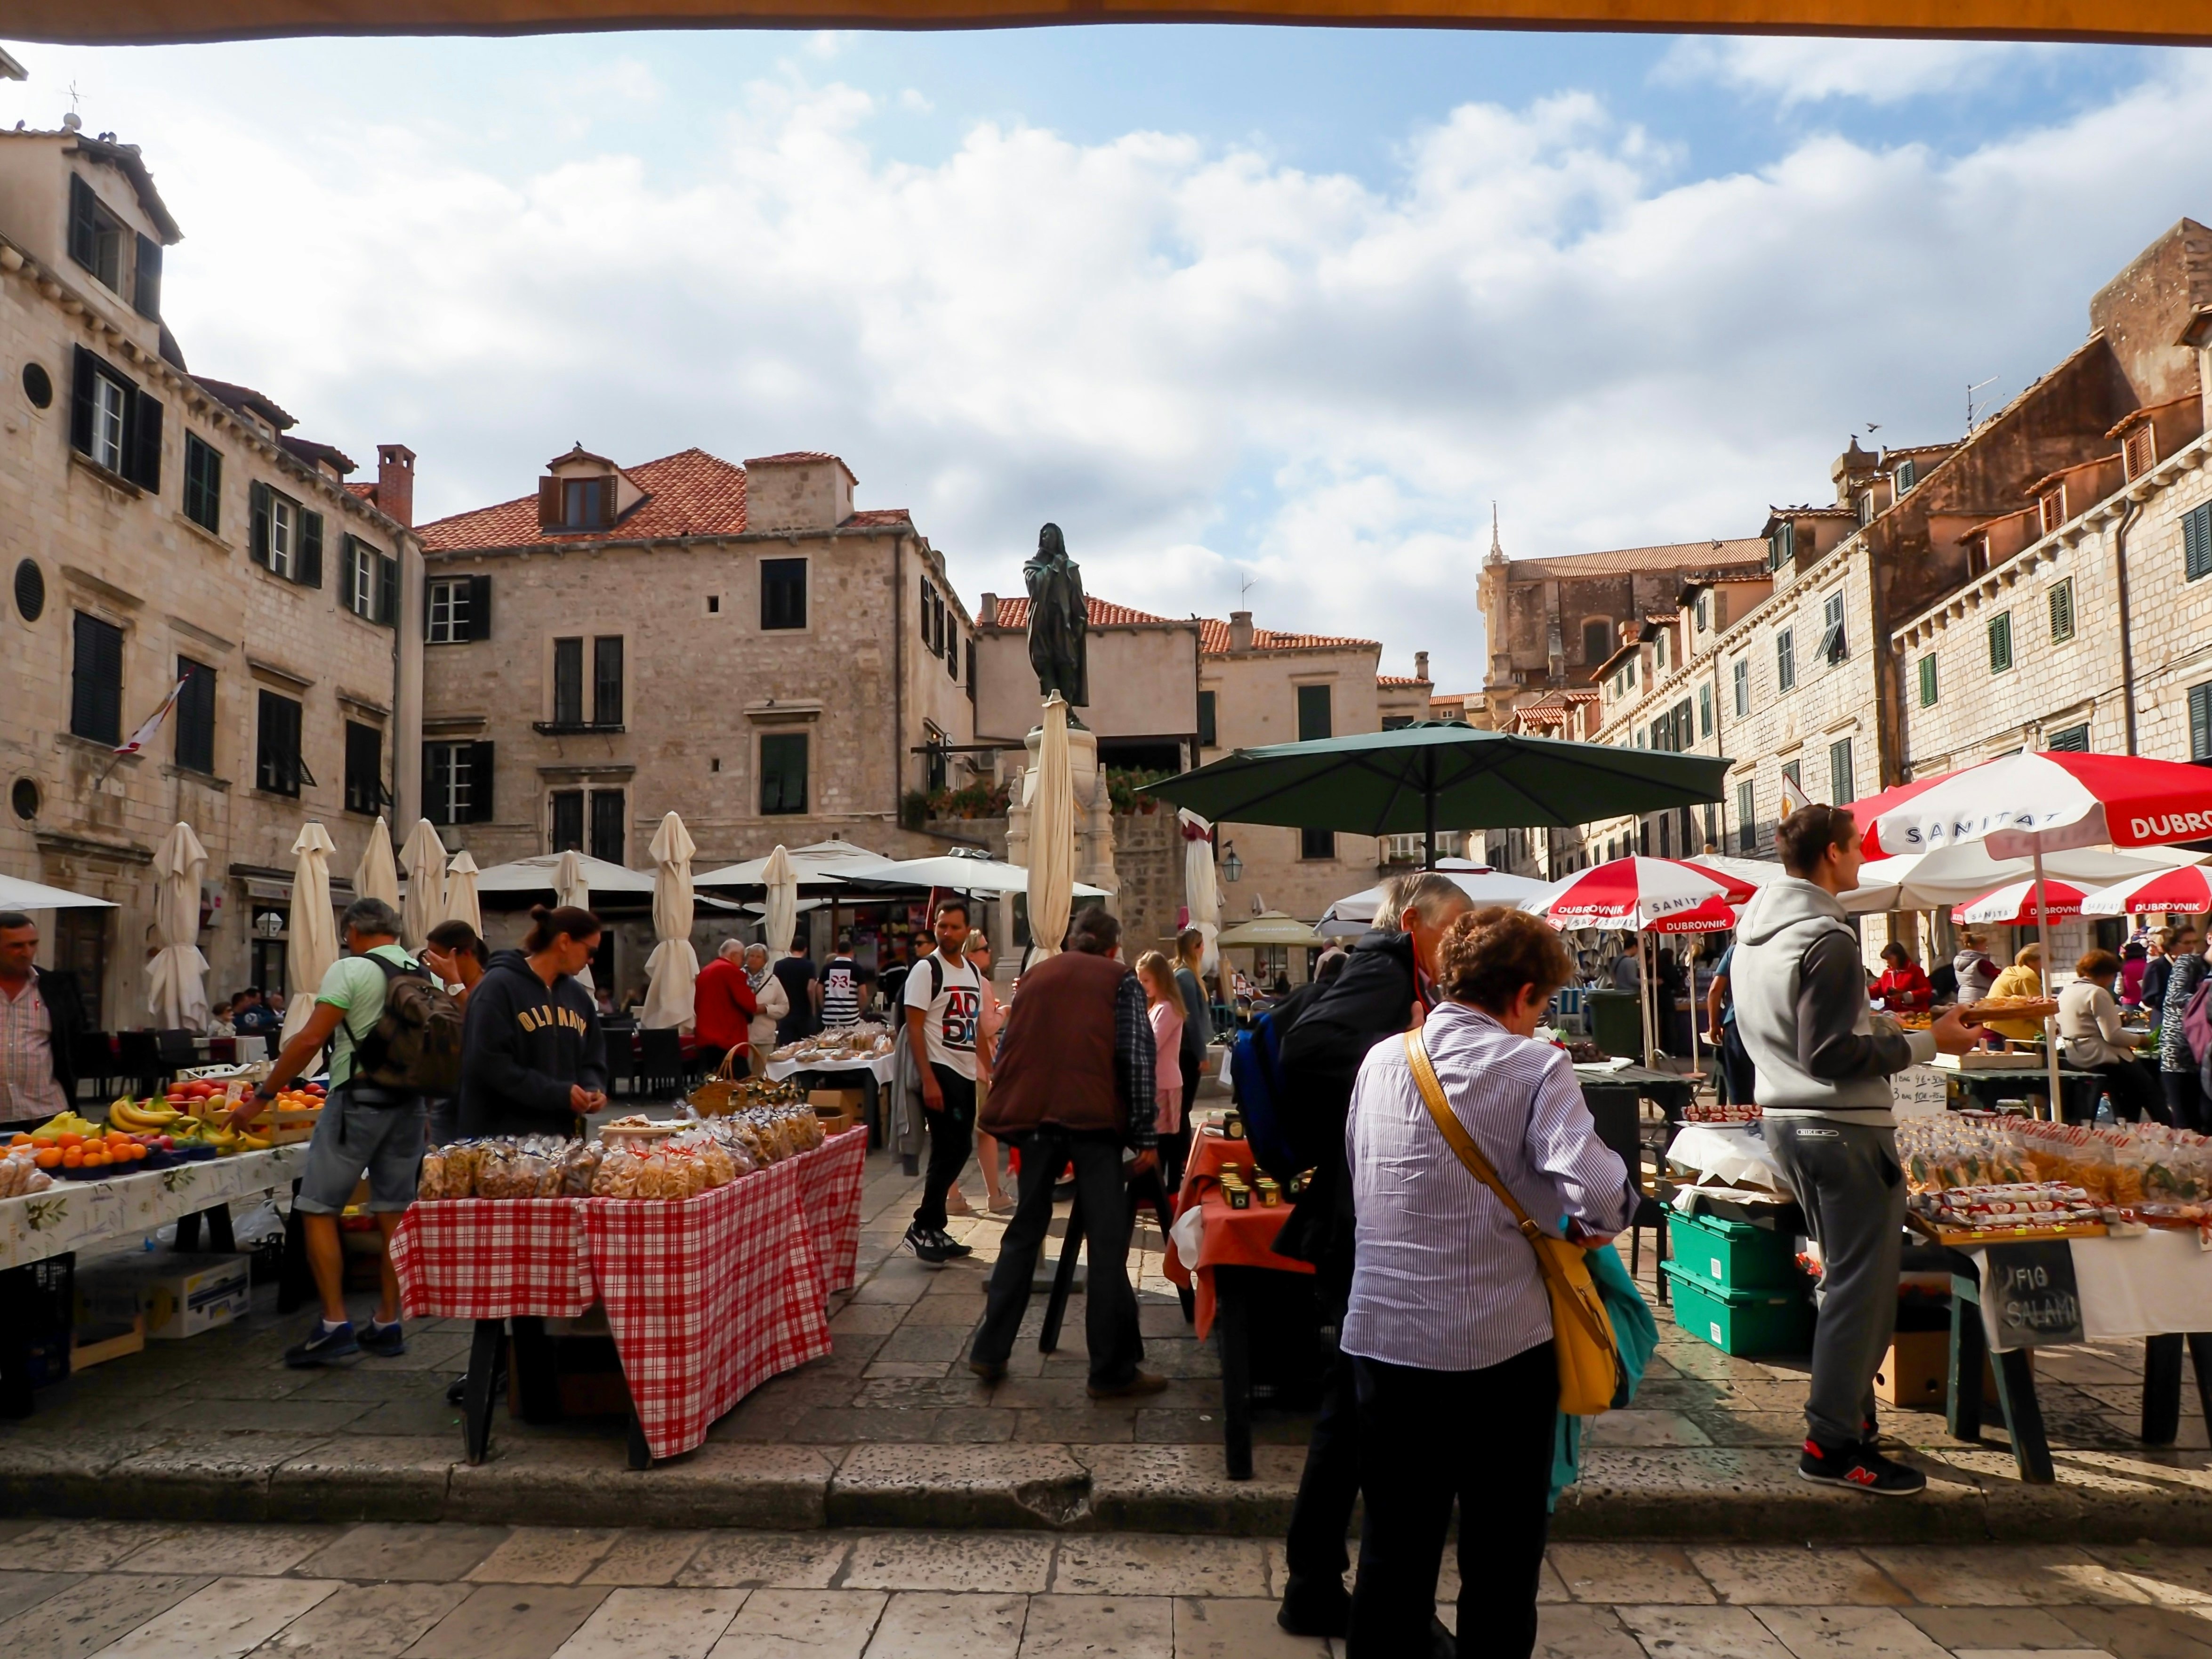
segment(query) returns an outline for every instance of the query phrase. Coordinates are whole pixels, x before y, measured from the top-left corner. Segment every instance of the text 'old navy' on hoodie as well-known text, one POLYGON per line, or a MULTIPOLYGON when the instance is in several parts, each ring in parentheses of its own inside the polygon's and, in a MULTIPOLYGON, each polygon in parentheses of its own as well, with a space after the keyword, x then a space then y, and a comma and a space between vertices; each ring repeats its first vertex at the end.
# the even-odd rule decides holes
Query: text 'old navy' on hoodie
POLYGON ((1881 1127, 1893 1122, 1889 1075, 1935 1055, 1934 1038, 1926 1032, 1907 1032, 1871 1012, 1859 944, 1837 898, 1810 881, 1787 876, 1759 888, 1741 914, 1730 976, 1739 1033, 1756 1071, 1755 1099, 1768 1115, 1820 1117, 1881 1127))
POLYGON ((465 1019, 459 1114, 462 1132, 471 1136, 569 1133, 574 1121, 571 1086, 604 1091, 606 1078, 604 1038, 594 1000, 573 977, 562 976, 550 988, 532 969, 525 952, 513 948, 495 953, 469 999, 465 1019))

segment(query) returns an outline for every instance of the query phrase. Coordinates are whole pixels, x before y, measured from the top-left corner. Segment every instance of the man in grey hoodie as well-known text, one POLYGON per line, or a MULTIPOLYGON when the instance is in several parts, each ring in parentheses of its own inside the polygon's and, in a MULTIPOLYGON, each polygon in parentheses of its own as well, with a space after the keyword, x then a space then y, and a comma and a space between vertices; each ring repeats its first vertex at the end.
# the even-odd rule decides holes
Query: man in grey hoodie
POLYGON ((1909 1032, 1871 1012, 1859 943, 1836 896, 1855 889, 1863 860, 1860 834, 1848 810, 1815 804, 1790 813, 1777 831, 1777 851, 1789 875, 1763 886, 1742 912, 1732 967, 1738 1030, 1755 1069, 1766 1139, 1820 1249, 1823 1269, 1801 1476, 1888 1496, 1923 1491, 1926 1478, 1875 1450, 1874 1376, 1893 1338, 1906 1191, 1896 1151, 1889 1076, 1941 1052, 1966 1052, 1979 1034, 1950 1010, 1927 1032, 1909 1032))

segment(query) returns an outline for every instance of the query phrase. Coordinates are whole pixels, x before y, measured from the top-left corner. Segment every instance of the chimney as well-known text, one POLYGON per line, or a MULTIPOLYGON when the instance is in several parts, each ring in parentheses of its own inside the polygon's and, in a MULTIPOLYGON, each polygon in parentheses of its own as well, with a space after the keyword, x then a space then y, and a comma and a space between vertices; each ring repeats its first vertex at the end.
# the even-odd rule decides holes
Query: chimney
POLYGON ((374 500, 379 509, 404 526, 412 527, 415 453, 402 444, 381 444, 378 446, 379 473, 374 500))
POLYGON ((1429 662, 1429 653, 1425 650, 1414 653, 1415 679, 1425 683, 1430 680, 1429 662))
POLYGON ((1254 630, 1251 612, 1248 610, 1231 611, 1230 617, 1230 642, 1231 652, 1242 652, 1252 649, 1254 642, 1254 630))
POLYGON ((980 606, 977 615, 979 626, 988 630, 998 627, 997 596, 989 591, 981 593, 980 606))

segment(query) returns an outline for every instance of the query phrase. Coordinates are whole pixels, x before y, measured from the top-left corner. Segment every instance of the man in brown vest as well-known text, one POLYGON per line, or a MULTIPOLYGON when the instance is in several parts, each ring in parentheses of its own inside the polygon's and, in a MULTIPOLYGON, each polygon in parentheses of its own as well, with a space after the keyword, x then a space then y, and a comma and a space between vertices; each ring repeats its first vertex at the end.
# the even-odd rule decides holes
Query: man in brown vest
POLYGON ((1117 958, 1121 923, 1096 907, 1077 917, 1065 951, 1027 969, 1019 981, 992 1066, 993 1083, 979 1127, 1020 1149, 1019 1195, 991 1279, 986 1314, 972 1347, 969 1368, 990 1382, 1004 1376, 1052 1216, 1054 1185, 1071 1163, 1085 1232, 1089 1273, 1085 1319, 1092 1399, 1157 1394, 1166 1380, 1138 1369, 1143 1352, 1135 1298, 1126 1266, 1133 1213, 1127 1182, 1152 1170, 1156 1161, 1155 1044, 1139 981, 1117 958), (1136 1155, 1125 1167, 1124 1148, 1136 1155))

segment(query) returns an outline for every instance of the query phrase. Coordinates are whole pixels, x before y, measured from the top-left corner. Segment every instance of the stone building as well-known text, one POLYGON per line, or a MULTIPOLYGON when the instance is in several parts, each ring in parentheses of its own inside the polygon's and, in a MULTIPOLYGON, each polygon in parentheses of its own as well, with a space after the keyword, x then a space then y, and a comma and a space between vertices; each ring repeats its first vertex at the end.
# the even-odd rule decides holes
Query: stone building
POLYGON ((9 509, 0 519, 9 597, 0 623, 0 739, 11 810, 0 819, 0 867, 117 904, 42 916, 47 960, 76 971, 90 1016, 105 1029, 144 1026, 155 848, 173 823, 188 822, 207 849, 200 939, 215 997, 252 981, 283 985, 290 918, 291 846, 304 820, 319 819, 337 845, 332 887, 342 903, 375 817, 417 808, 421 655, 417 630, 398 624, 420 605, 420 550, 410 529, 413 456, 401 445, 381 446, 377 483, 349 485, 353 464, 337 448, 299 437, 281 406, 252 390, 192 375, 161 313, 165 254, 181 237, 137 147, 65 130, 0 132, 0 337, 8 368, 0 418, 0 473, 9 509), (181 684, 173 708, 142 752, 117 753, 181 684))
MULTIPOLYGON (((1197 619, 1170 620, 1086 595, 1090 705, 1074 713, 1097 738, 1100 766, 1121 773, 1170 774, 1194 766, 1199 754, 1200 626, 1197 619)), ((975 743, 1000 745, 1002 767, 1025 763, 1024 739, 1042 717, 1037 678, 1027 658, 1030 600, 1002 597, 982 594, 975 645, 976 665, 975 743)))
POLYGON ((626 466, 578 447, 552 459, 528 494, 425 524, 423 787, 428 817, 482 864, 574 847, 613 862, 643 867, 653 828, 669 810, 679 812, 698 846, 701 869, 840 836, 892 857, 944 850, 920 830, 923 794, 972 760, 975 630, 938 554, 903 509, 855 509, 852 471, 834 454, 789 453, 732 464, 696 448, 626 466))

